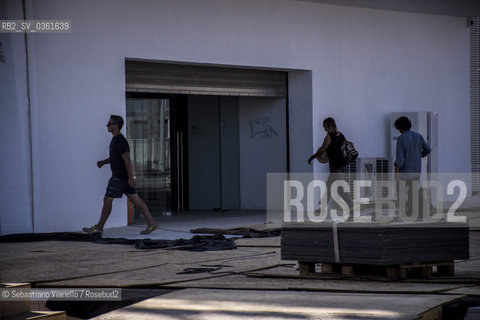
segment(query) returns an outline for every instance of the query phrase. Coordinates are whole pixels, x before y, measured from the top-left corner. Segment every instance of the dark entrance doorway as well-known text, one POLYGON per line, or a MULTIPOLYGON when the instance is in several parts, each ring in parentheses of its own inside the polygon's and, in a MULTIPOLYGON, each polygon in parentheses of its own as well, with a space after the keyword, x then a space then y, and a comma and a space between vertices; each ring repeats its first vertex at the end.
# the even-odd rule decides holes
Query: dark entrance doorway
MULTIPOLYGON (((231 210, 240 209, 239 153, 238 120, 238 97, 179 95, 170 95, 147 93, 128 93, 126 98, 127 112, 127 136, 130 146, 137 184, 137 191, 142 199, 146 202, 154 216, 163 216, 188 210, 231 210)), ((134 208, 129 207, 129 224, 142 221, 139 214, 134 208)))

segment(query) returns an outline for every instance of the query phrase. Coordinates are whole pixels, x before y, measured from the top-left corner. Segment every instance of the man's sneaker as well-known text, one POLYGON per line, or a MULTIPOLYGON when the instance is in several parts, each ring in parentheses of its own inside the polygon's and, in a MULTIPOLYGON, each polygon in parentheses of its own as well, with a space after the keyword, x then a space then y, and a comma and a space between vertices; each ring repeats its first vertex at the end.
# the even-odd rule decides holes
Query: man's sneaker
POLYGON ((150 225, 151 224, 147 225, 146 229, 141 231, 140 234, 149 234, 154 231, 160 228, 160 226, 158 224, 150 225))
POLYGON ((96 234, 101 235, 103 234, 103 229, 99 229, 97 225, 93 225, 92 227, 88 228, 89 227, 84 227, 82 230, 87 233, 92 235, 96 234))

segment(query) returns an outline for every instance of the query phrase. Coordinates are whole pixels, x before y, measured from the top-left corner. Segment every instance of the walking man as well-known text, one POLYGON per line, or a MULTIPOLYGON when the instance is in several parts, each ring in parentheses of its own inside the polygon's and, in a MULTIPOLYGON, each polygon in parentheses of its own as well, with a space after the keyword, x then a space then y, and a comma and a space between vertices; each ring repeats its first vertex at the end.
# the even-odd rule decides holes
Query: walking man
POLYGON ((407 217, 411 217, 414 213, 414 208, 418 214, 419 206, 413 207, 414 199, 419 199, 418 189, 421 172, 421 161, 422 157, 426 157, 431 151, 430 147, 426 142, 422 135, 411 130, 411 122, 407 117, 403 116, 395 121, 394 126, 401 134, 397 140, 395 165, 395 179, 398 183, 399 202, 402 207, 406 201, 406 213, 407 217))
POLYGON ((137 194, 135 188, 136 183, 134 178, 132 165, 130 157, 128 141, 120 132, 124 122, 122 117, 117 115, 111 115, 110 119, 107 124, 108 132, 112 133, 113 138, 110 143, 109 150, 109 158, 97 162, 98 169, 109 163, 113 174, 108 183, 105 196, 103 202, 103 206, 100 219, 98 223, 89 228, 85 227, 82 231, 92 234, 102 235, 104 226, 111 212, 114 198, 121 198, 124 193, 130 202, 142 212, 148 223, 147 228, 139 233, 144 234, 149 234, 160 227, 158 225, 152 216, 145 202, 137 194))

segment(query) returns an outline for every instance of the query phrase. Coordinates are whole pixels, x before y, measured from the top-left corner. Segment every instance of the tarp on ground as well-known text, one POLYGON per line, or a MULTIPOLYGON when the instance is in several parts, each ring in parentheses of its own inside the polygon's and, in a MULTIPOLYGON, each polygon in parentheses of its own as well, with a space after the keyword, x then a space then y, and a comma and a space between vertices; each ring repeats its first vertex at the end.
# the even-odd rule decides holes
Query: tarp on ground
POLYGON ((69 232, 56 232, 52 233, 33 233, 13 234, 0 236, 0 243, 23 242, 50 241, 74 241, 89 242, 101 244, 112 244, 133 245, 138 249, 157 249, 174 248, 179 250, 198 251, 206 251, 227 250, 236 249, 234 241, 226 238, 220 234, 209 236, 202 236, 198 235, 194 236, 190 239, 162 240, 142 239, 110 238, 104 238, 98 235, 93 235, 81 233, 69 232))
POLYGON ((220 228, 203 228, 191 229, 190 232, 196 234, 212 234, 233 235, 240 235, 246 238, 257 238, 274 237, 279 236, 281 232, 281 228, 263 228, 261 229, 245 227, 240 227, 236 228, 226 228, 228 229, 220 228))

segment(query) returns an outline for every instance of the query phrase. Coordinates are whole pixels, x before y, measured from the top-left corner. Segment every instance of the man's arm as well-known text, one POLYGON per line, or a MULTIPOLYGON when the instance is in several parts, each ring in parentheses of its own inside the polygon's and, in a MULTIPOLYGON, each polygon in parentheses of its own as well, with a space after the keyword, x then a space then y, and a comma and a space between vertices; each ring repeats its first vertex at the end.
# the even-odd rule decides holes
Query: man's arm
POLYGON ((404 160, 405 149, 403 144, 403 140, 399 138, 398 140, 397 138, 396 155, 396 156, 394 164, 395 170, 394 178, 397 182, 399 179, 399 170, 401 166, 403 166, 405 159, 404 160))
POLYGON ((399 181, 399 166, 396 164, 394 164, 395 169, 394 174, 394 179, 395 181, 399 181))
POLYGON ((129 152, 126 152, 121 155, 121 156, 123 159, 124 160, 128 175, 128 182, 130 186, 130 187, 134 188, 136 184, 134 177, 133 171, 133 167, 131 161, 129 152))
POLYGON ((430 154, 431 150, 431 148, 426 142, 424 138, 422 136, 422 157, 425 157, 430 154))
POLYGON ((103 166, 103 165, 111 163, 110 162, 110 158, 106 158, 108 159, 101 160, 97 162, 97 164, 98 168, 104 167, 103 166))

